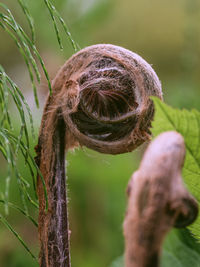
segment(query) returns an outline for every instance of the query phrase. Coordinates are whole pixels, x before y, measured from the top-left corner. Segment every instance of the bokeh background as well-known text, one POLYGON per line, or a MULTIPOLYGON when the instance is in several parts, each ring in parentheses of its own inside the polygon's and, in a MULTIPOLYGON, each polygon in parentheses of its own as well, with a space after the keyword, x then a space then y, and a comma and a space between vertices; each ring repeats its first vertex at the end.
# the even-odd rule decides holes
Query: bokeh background
MULTIPOLYGON (((165 101, 174 107, 181 108, 200 108, 200 0, 194 0, 150 0, 57 0, 53 2, 67 23, 74 38, 81 48, 98 43, 110 43, 122 46, 139 54, 151 64, 157 73, 162 83, 165 101)), ((67 175, 71 237, 72 265, 76 267, 95 267, 110 266, 113 261, 123 254, 123 240, 122 227, 126 204, 126 186, 133 171, 137 169, 144 147, 144 146, 131 153, 115 156, 103 155, 84 148, 69 152, 67 156, 67 175)), ((64 49, 60 51, 50 16, 43 0, 26 0, 35 22, 37 45, 52 79, 59 68, 74 52, 68 39, 61 30, 64 49)), ((40 109, 36 108, 28 75, 25 64, 15 44, 5 32, 0 30, 0 55, 1 63, 12 79, 17 83, 24 94, 30 106, 34 116, 35 131, 37 135, 44 103, 48 91, 46 82, 44 78, 38 88, 40 99, 40 109)), ((0 266, 10 267, 37 266, 14 236, 0 223, 0 266)), ((34 253, 38 254, 37 231, 28 219, 15 211, 9 210, 8 221, 27 243, 34 253)), ((28 24, 16 0, 0 0, 11 9, 18 22, 29 32, 28 24)), ((20 199, 15 177, 13 175, 10 187, 10 200, 20 205, 20 199)), ((7 168, 6 163, 0 155, 0 192, 4 192, 7 168)), ((30 180, 29 174, 23 160, 19 158, 20 169, 26 179, 30 180)), ((10 108, 15 121, 16 133, 20 122, 11 103, 10 108)), ((30 212, 37 219, 37 210, 29 206, 30 212)), ((32 147, 37 143, 37 138, 32 140, 32 147)), ((30 194, 34 197, 34 192, 30 187, 30 194)), ((4 209, 0 206, 0 211, 4 214, 4 209)))

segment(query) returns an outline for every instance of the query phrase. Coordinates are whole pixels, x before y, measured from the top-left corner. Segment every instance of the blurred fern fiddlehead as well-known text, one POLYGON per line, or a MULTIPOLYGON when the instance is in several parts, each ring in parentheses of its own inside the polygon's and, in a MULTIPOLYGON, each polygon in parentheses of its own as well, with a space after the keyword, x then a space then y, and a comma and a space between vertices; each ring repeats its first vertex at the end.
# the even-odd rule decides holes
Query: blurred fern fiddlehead
POLYGON ((192 195, 187 190, 184 185, 181 174, 182 168, 184 164, 185 155, 186 151, 183 137, 175 131, 166 131, 158 136, 155 140, 151 142, 145 152, 139 168, 132 176, 129 182, 127 190, 128 196, 128 206, 123 226, 124 230, 125 244, 125 267, 145 267, 149 266, 160 267, 161 252, 164 238, 172 227, 181 228, 185 227, 193 223, 196 219, 198 215, 198 203, 192 195))
POLYGON ((71 266, 70 262, 68 224, 65 177, 65 151, 79 144, 103 153, 116 154, 131 151, 150 138, 150 129, 154 108, 149 96, 154 95, 162 99, 161 85, 151 66, 139 56, 126 49, 112 45, 95 45, 81 50, 69 59, 59 71, 52 83, 52 95, 49 95, 43 114, 38 143, 36 148, 37 156, 36 161, 44 178, 47 189, 48 201, 48 211, 45 210, 45 197, 41 180, 38 176, 37 191, 40 205, 39 212, 40 262, 40 266, 71 266))

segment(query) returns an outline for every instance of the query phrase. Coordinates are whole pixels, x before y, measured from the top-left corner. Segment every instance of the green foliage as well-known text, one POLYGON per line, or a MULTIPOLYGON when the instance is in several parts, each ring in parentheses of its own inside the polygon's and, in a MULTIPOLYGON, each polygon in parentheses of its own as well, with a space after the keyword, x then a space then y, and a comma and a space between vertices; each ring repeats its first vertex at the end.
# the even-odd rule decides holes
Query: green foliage
MULTIPOLYGON (((186 156, 184 165, 183 170, 183 175, 184 181, 188 189, 194 196, 197 200, 199 204, 200 202, 200 147, 200 113, 196 110, 189 111, 187 110, 181 110, 175 109, 169 106, 162 102, 158 99, 154 98, 155 108, 156 109, 155 116, 153 123, 153 128, 152 132, 154 136, 155 136, 165 131, 174 130, 178 132, 183 135, 185 143, 186 149, 186 156)), ((197 219, 189 228, 196 238, 200 241, 200 214, 197 219)))
MULTIPOLYGON (((39 61, 41 65, 48 83, 49 89, 51 94, 51 86, 49 76, 44 63, 35 45, 34 40, 34 30, 32 22, 31 24, 30 22, 33 41, 30 39, 23 29, 17 22, 12 14, 12 13, 6 5, 2 3, 0 3, 0 7, 4 10, 0 14, 1 21, 0 22, 0 26, 8 33, 15 43, 16 44, 19 51, 23 57, 26 64, 30 79, 32 84, 35 100, 37 107, 39 107, 39 103, 37 93, 36 85, 36 81, 40 82, 40 74, 36 60, 34 57, 34 54, 39 61), (35 80, 33 72, 35 73, 36 80, 35 82, 35 80)), ((27 18, 28 16, 29 20, 27 21, 32 21, 31 17, 29 17, 29 13, 25 12, 27 18)), ((26 6, 25 8, 24 6, 23 10, 27 10, 26 6)), ((20 2, 23 7, 23 3, 21 0, 20 2)))
POLYGON ((1 200, 0 198, 0 203, 4 204, 4 205, 6 204, 12 208, 17 210, 27 217, 29 219, 30 219, 35 226, 38 227, 38 223, 34 220, 34 218, 21 208, 17 206, 10 202, 5 203, 7 202, 5 200, 1 200))
POLYGON ((27 147, 29 147, 29 140, 28 129, 25 117, 25 111, 23 106, 25 106, 26 110, 28 113, 29 118, 31 126, 32 134, 34 137, 33 119, 30 108, 29 107, 23 95, 18 87, 10 78, 5 72, 2 66, 0 66, 0 106, 2 117, 1 115, 0 122, 1 128, 5 128, 8 129, 13 130, 13 126, 11 121, 11 117, 9 112, 9 108, 8 104, 9 100, 9 96, 11 96, 19 113, 21 121, 19 144, 22 139, 23 134, 24 132, 25 136, 27 147))
POLYGON ((33 126, 33 120, 31 112, 29 107, 23 95, 20 90, 17 86, 9 77, 5 72, 1 66, 0 67, 0 109, 1 113, 0 120, 0 151, 8 163, 8 168, 6 182, 5 194, 4 196, 6 213, 8 213, 8 209, 9 187, 11 177, 13 171, 18 182, 21 198, 25 210, 27 213, 27 208, 25 200, 26 196, 34 203, 34 202, 29 195, 27 189, 30 185, 22 176, 18 170, 17 163, 17 159, 19 152, 24 156, 26 163, 32 177, 34 186, 35 188, 35 183, 34 170, 36 165, 29 151, 29 136, 24 107, 27 111, 31 126, 32 131, 32 135, 34 135, 33 126), (17 109, 19 116, 21 120, 21 126, 19 131, 19 135, 17 138, 13 133, 14 128, 9 111, 9 101, 11 97, 17 109), (25 143, 21 140, 25 136, 25 143))
POLYGON ((63 45, 62 44, 60 35, 59 30, 58 28, 56 19, 58 19, 60 22, 63 28, 65 33, 68 37, 70 41, 75 52, 78 51, 79 46, 78 45, 73 39, 71 34, 65 22, 58 12, 53 4, 48 0, 44 0, 45 3, 48 9, 51 16, 56 34, 59 45, 61 50, 63 49, 63 45))
POLYGON ((3 224, 12 232, 23 246, 26 250, 33 258, 34 259, 37 261, 37 259, 30 250, 26 244, 20 236, 13 228, 4 217, 0 214, 0 219, 3 224))
POLYGON ((25 2, 23 1, 25 0, 18 0, 18 2, 22 9, 24 14, 25 14, 27 20, 29 24, 31 31, 32 42, 35 44, 35 34, 34 21, 25 2))
MULTIPOLYGON (((200 267, 200 245, 196 241, 186 229, 179 230, 175 229, 173 229, 167 236, 164 242, 161 258, 161 267, 192 267, 190 266, 196 267, 200 267)), ((122 256, 115 260, 110 267, 124 267, 124 257, 122 256)))
POLYGON ((197 244, 195 239, 191 237, 190 233, 186 230, 179 230, 173 229, 168 235, 164 243, 161 262, 161 267, 171 267, 169 266, 178 267, 191 267, 191 266, 195 267, 199 267, 200 265, 200 244, 197 244))
MULTIPOLYGON (((40 171, 34 160, 30 151, 30 140, 26 116, 27 111, 31 127, 32 136, 34 136, 33 119, 30 109, 22 93, 19 88, 6 73, 0 64, 0 151, 7 163, 8 168, 6 181, 5 182, 5 194, 1 193, 0 203, 4 205, 6 214, 8 215, 8 207, 11 207, 19 211, 37 226, 37 224, 33 218, 29 213, 26 201, 28 200, 36 209, 38 206, 36 192, 36 183, 35 178, 37 172, 40 175, 44 188, 46 203, 46 210, 48 207, 48 201, 46 188, 44 180, 40 171), (25 178, 23 178, 18 168, 18 161, 19 153, 24 158, 26 166, 29 170, 31 175, 35 192, 36 201, 31 197, 29 191, 30 185, 25 178), (9 199, 9 188, 12 175, 16 178, 20 194, 23 209, 8 201, 9 199), (11 100, 12 100, 17 109, 19 117, 21 121, 21 125, 18 136, 16 136, 16 130, 12 121, 9 109, 9 105, 11 100)), ((36 84, 41 82, 41 78, 38 63, 39 62, 47 80, 50 92, 51 94, 51 85, 48 72, 47 71, 44 63, 36 47, 35 41, 36 39, 35 34, 34 21, 24 0, 17 0, 28 22, 31 32, 31 39, 28 35, 16 20, 11 11, 5 4, 0 3, 0 25, 7 34, 12 38, 25 61, 33 89, 36 106, 39 107, 36 84)), ((60 48, 62 48, 62 45, 56 19, 59 20, 75 51, 79 50, 77 45, 72 38, 71 34, 68 29, 66 24, 56 9, 49 0, 43 0, 50 13, 54 26, 60 48)), ((2 215, 0 215, 0 220, 18 239, 34 259, 35 257, 23 240, 2 215)))

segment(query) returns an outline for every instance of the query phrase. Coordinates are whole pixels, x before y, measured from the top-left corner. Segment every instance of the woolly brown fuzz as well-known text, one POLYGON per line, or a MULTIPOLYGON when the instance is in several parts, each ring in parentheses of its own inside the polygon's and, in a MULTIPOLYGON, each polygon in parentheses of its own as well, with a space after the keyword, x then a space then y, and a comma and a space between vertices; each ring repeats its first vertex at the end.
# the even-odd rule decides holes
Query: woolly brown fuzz
POLYGON ((150 139, 150 128, 154 110, 152 102, 148 97, 152 95, 157 96, 162 99, 161 85, 157 76, 149 64, 136 54, 130 51, 120 47, 112 45, 101 44, 85 48, 70 58, 61 68, 52 83, 53 94, 48 97, 44 111, 41 125, 38 144, 36 148, 37 155, 36 160, 44 178, 47 189, 49 209, 45 214, 45 202, 43 185, 39 176, 37 190, 40 204, 39 219, 39 235, 41 247, 40 254, 40 266, 70 266, 68 229, 66 205, 65 181, 64 148, 68 149, 78 145, 85 146, 100 152, 113 154, 124 153, 134 149, 145 141, 150 139))

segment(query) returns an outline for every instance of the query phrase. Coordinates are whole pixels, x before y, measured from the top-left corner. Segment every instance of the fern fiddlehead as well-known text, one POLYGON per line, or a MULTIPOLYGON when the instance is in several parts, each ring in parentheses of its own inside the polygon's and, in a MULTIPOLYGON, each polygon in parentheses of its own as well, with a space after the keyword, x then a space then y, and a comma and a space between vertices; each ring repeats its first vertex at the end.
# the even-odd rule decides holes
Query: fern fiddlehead
POLYGON ((103 153, 117 154, 131 151, 150 138, 150 129, 154 108, 149 96, 154 95, 162 99, 161 85, 157 76, 150 65, 138 55, 118 46, 101 44, 88 47, 80 51, 70 58, 61 68, 52 83, 53 93, 49 96, 45 106, 41 125, 38 143, 36 149, 37 155, 36 160, 45 181, 48 195, 48 212, 45 211, 45 200, 42 182, 39 175, 37 189, 40 206, 39 216, 40 266, 70 266, 69 242, 65 178, 65 150, 78 145, 85 146, 103 153))

